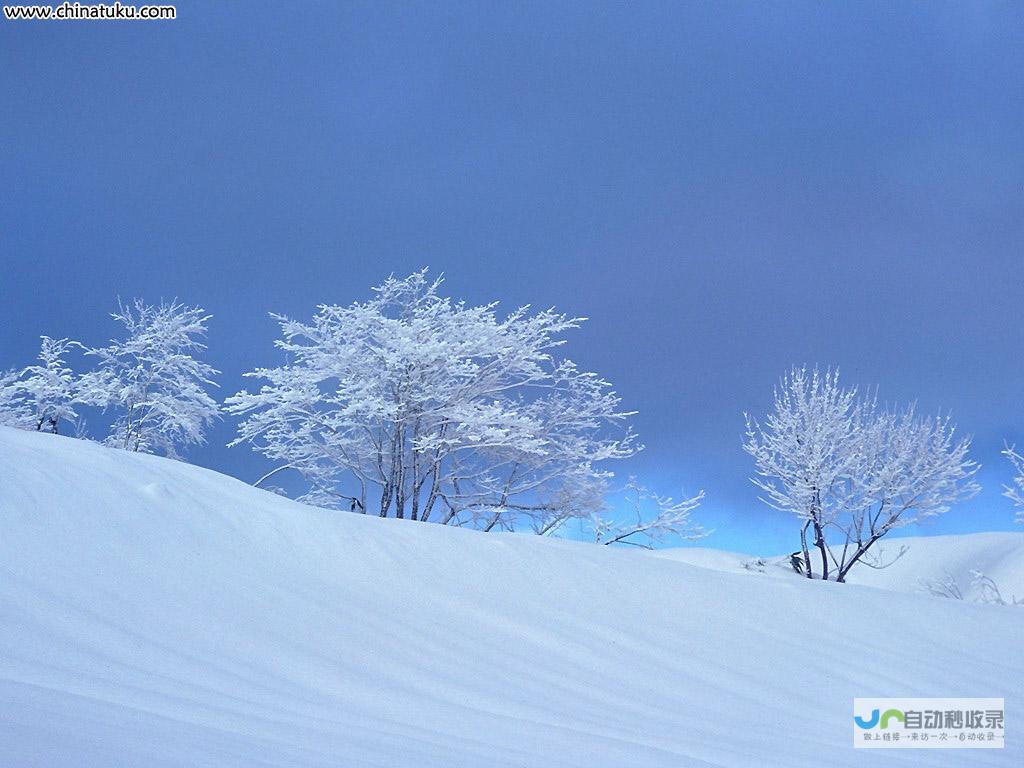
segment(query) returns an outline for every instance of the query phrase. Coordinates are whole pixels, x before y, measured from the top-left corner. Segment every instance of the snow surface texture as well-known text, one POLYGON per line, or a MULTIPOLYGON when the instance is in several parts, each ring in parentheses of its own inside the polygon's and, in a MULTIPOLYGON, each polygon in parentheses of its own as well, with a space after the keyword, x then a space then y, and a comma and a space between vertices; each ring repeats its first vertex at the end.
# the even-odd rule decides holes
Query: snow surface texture
POLYGON ((1016 766, 1024 764, 1019 714, 1024 706, 1024 662, 1019 651, 1022 610, 844 585, 717 571, 627 550, 525 536, 488 534, 308 508, 198 467, 64 438, 0 428, 0 766, 374 766, 403 767, 576 766, 617 768, 715 766, 1016 766), (854 696, 1004 696, 1009 730, 1005 750, 854 750, 850 744, 854 696))
MULTIPOLYGON (((892 563, 884 568, 874 568, 862 565, 850 572, 849 583, 906 593, 933 594, 944 585, 956 584, 964 601, 981 601, 985 598, 973 586, 975 572, 981 572, 997 585, 1005 602, 1024 599, 1024 533, 1010 532, 988 532, 975 534, 888 538, 876 545, 883 563, 892 563), (904 546, 907 551, 899 555, 904 546)), ((760 572, 773 577, 802 578, 793 572, 787 556, 759 558, 753 555, 699 547, 658 549, 650 554, 656 557, 725 572, 760 572)))

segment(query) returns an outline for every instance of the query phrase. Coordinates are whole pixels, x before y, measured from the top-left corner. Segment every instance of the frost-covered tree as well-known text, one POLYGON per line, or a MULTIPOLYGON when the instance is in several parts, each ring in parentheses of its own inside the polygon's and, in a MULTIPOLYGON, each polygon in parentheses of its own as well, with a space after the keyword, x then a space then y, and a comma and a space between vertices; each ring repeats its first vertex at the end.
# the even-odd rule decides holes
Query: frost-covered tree
POLYGON ((30 424, 34 430, 58 434, 61 421, 74 421, 77 417, 74 405, 77 395, 77 382, 74 373, 68 366, 64 358, 69 348, 76 344, 68 339, 54 339, 43 335, 37 364, 24 369, 18 382, 26 407, 31 411, 30 424))
POLYGON ((173 302, 152 306, 137 298, 131 305, 122 306, 111 316, 125 327, 126 337, 105 347, 87 349, 86 354, 98 358, 98 369, 81 377, 79 398, 84 403, 114 410, 115 418, 106 444, 127 450, 146 452, 161 452, 177 458, 179 448, 203 442, 205 431, 218 415, 218 406, 206 391, 218 371, 194 357, 206 348, 203 342, 209 317, 202 309, 173 302))
POLYGON ((969 458, 970 438, 957 436, 955 428, 948 417, 931 417, 918 415, 913 406, 895 411, 876 412, 872 402, 864 407, 857 458, 852 476, 845 481, 850 490, 849 510, 830 524, 838 545, 830 552, 836 568, 838 581, 843 581, 853 566, 860 562, 876 543, 891 531, 945 513, 954 503, 972 498, 980 489, 974 479, 978 466, 969 458))
POLYGON ((549 310, 533 313, 525 306, 500 319, 493 304, 471 307, 438 294, 442 280, 429 280, 424 270, 402 279, 391 277, 374 290, 373 298, 347 306, 323 305, 308 324, 275 315, 284 336, 275 344, 288 358, 284 365, 246 374, 266 382, 257 392, 242 391, 227 401, 229 411, 244 417, 233 445, 248 443, 276 464, 257 484, 284 470, 296 470, 311 486, 305 499, 359 512, 490 529, 511 529, 522 523, 544 533, 556 529, 567 515, 588 515, 598 504, 608 461, 630 456, 639 448, 626 423, 629 416, 606 380, 554 355, 565 332, 578 327, 582 320, 549 310))
POLYGON ((774 407, 762 423, 748 414, 744 450, 754 458, 757 474, 751 481, 764 493, 763 500, 774 508, 795 514, 802 520, 800 540, 806 578, 814 578, 808 538, 819 553, 821 578, 829 579, 830 563, 825 537, 826 529, 838 519, 847 508, 850 489, 847 481, 856 466, 860 426, 863 419, 856 390, 842 388, 837 371, 820 372, 794 369, 782 379, 774 394, 774 407))
POLYGON ((994 605, 1019 607, 1024 606, 1024 598, 1018 598, 1013 595, 1004 597, 997 582, 980 570, 972 569, 970 573, 970 587, 964 590, 959 581, 953 574, 947 572, 940 580, 921 580, 922 589, 934 596, 963 601, 994 605))
POLYGON ((773 410, 761 423, 748 416, 744 448, 754 459, 757 473, 753 480, 770 506, 797 515, 802 522, 800 537, 807 578, 816 578, 807 542, 810 533, 819 558, 819 578, 844 581, 851 568, 860 562, 885 567, 867 556, 878 541, 893 530, 941 514, 955 502, 972 497, 979 489, 973 478, 978 466, 968 458, 970 439, 958 438, 948 418, 920 417, 913 407, 890 411, 879 410, 875 398, 859 398, 855 390, 841 387, 837 371, 817 372, 802 368, 791 371, 776 390, 773 410))
POLYGON ((1013 501, 1018 508, 1016 521, 1019 523, 1024 523, 1024 455, 1019 454, 1014 448, 1007 446, 1003 453, 1011 462, 1015 472, 1015 477, 1013 478, 1012 485, 1005 487, 1004 495, 1013 501))
POLYGON ((20 372, 14 369, 6 371, 0 371, 0 425, 25 429, 31 428, 31 412, 25 400, 23 391, 20 385, 20 372))

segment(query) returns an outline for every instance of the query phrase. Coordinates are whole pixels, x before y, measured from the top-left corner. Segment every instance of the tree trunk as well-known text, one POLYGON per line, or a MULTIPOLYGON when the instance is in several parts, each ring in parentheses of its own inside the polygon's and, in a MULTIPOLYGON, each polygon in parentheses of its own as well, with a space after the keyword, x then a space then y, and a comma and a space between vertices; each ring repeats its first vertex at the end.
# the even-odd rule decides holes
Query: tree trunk
POLYGON ((813 576, 809 551, 806 534, 810 521, 807 521, 801 530, 800 539, 801 537, 801 546, 805 567, 805 576, 809 579, 813 579, 813 576))
POLYGON ((845 583, 845 577, 852 568, 873 545, 877 541, 888 531, 884 529, 882 533, 872 535, 865 543, 861 544, 845 566, 840 571, 837 577, 837 582, 845 583))
POLYGON ((815 544, 818 548, 820 552, 822 564, 822 580, 828 580, 829 576, 829 572, 828 555, 821 526, 816 518, 814 522, 815 540, 815 544))

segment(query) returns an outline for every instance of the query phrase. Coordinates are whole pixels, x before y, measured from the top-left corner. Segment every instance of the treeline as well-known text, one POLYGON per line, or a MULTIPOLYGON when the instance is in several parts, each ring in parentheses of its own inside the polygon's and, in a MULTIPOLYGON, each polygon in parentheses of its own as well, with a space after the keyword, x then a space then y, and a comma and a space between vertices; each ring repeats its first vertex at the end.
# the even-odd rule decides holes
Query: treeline
MULTIPOLYGON (((209 314, 175 301, 154 306, 138 300, 112 314, 123 329, 122 337, 98 348, 74 340, 43 337, 37 363, 0 375, 0 423, 26 429, 88 437, 80 412, 83 407, 103 409, 111 425, 102 442, 115 448, 175 456, 203 441, 210 426, 225 414, 239 418, 237 445, 246 444, 273 463, 256 485, 269 488, 283 472, 299 476, 307 487, 299 501, 362 513, 490 530, 525 530, 550 535, 576 523, 598 542, 650 546, 667 535, 697 538, 705 533, 691 518, 704 492, 678 500, 652 492, 634 478, 616 486, 612 467, 642 449, 620 398, 607 380, 558 355, 566 336, 584 321, 552 310, 533 312, 526 306, 500 317, 494 304, 472 307, 440 294, 441 282, 421 271, 404 278, 389 278, 366 299, 346 306, 322 305, 308 323, 277 315, 283 364, 246 373, 258 385, 217 402, 211 395, 218 372, 203 360, 209 314), (73 351, 93 365, 77 374, 67 360, 73 351)), ((873 562, 874 544, 892 530, 940 514, 978 492, 969 439, 958 437, 949 417, 879 407, 876 398, 842 386, 837 372, 796 368, 779 382, 772 411, 760 420, 748 416, 744 449, 755 459, 755 481, 767 504, 796 516, 800 546, 793 565, 808 576, 842 581, 856 563, 873 562)), ((1024 510, 1024 458, 1007 447, 1016 476, 1005 494, 1024 510)))

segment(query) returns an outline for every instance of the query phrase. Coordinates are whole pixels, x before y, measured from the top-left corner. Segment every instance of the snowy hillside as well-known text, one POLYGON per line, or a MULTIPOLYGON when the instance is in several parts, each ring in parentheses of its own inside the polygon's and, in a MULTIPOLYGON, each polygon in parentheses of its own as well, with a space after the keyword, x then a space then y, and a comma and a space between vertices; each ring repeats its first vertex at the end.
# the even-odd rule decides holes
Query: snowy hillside
MULTIPOLYGON (((892 563, 881 569, 862 566, 851 571, 849 583, 906 593, 931 594, 947 593, 953 584, 959 589, 962 600, 971 601, 983 599, 973 584, 976 572, 980 572, 997 585, 1004 600, 1024 599, 1024 533, 1010 532, 990 532, 986 533, 924 537, 889 538, 878 546, 883 561, 892 563)), ((792 570, 787 556, 765 557, 763 566, 757 565, 757 556, 699 547, 688 547, 659 550, 651 553, 655 557, 726 572, 747 573, 754 569, 769 576, 800 579, 792 570)))
POLYGON ((973 594, 971 586, 973 571, 979 571, 997 584, 1004 598, 1008 601, 1013 597, 1024 600, 1024 533, 1004 532, 895 539, 885 544, 886 550, 891 555, 897 554, 901 546, 906 546, 906 552, 892 565, 883 569, 861 568, 851 574, 851 583, 907 592, 934 590, 950 580, 961 588, 964 599, 970 600, 979 596, 973 594))
POLYGON ((163 459, 120 452, 64 438, 0 428, 0 766, 321 766, 675 768, 718 766, 1012 766, 1024 764, 1018 713, 1024 708, 1024 662, 1018 649, 1024 612, 912 594, 716 570, 625 550, 523 536, 484 534, 307 508, 210 471, 163 459), (854 696, 1003 696, 1009 713, 1006 750, 854 750, 850 745, 854 696))

